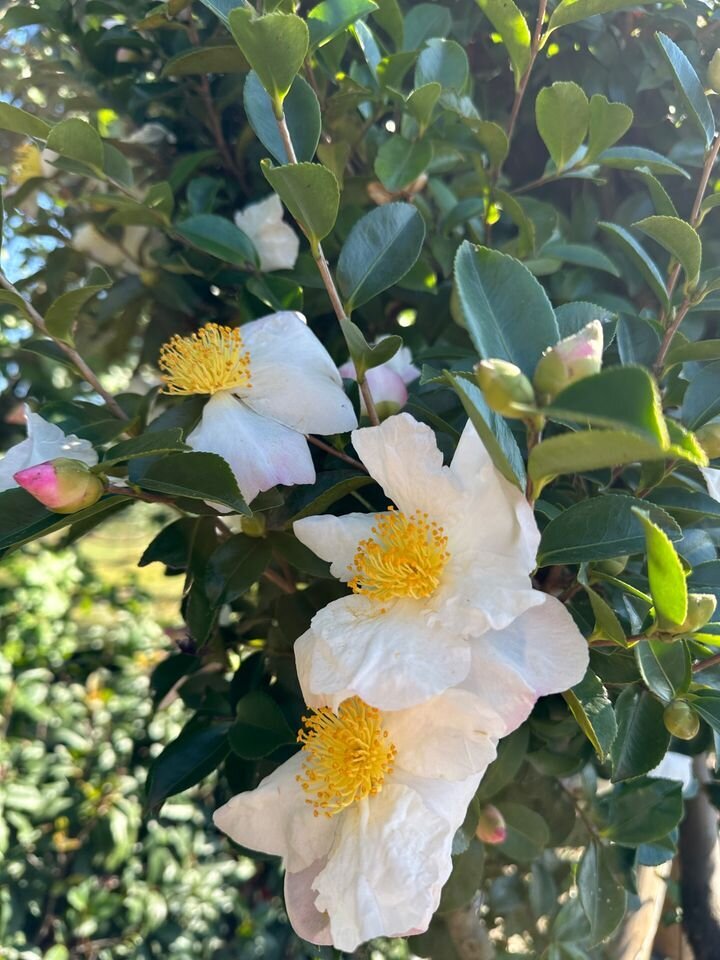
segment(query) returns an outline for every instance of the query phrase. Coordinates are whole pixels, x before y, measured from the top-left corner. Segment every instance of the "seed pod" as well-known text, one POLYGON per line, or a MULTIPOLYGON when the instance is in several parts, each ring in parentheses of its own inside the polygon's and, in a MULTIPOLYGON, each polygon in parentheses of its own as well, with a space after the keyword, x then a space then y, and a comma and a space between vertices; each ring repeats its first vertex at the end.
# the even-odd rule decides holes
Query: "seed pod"
POLYGON ((673 700, 664 710, 663 718, 666 729, 675 737, 682 740, 691 740, 697 735, 700 725, 699 718, 688 702, 684 700, 673 700))

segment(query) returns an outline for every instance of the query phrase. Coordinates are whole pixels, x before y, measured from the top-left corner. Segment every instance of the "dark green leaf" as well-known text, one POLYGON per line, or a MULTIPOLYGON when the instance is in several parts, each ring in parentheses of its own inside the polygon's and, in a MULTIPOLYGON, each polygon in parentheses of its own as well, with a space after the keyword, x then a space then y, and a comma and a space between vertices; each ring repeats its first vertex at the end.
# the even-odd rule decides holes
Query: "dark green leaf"
POLYGON ((683 814, 682 786, 675 781, 660 780, 642 781, 637 786, 626 787, 614 798, 610 808, 610 824, 603 830, 603 835, 616 843, 633 847, 665 837, 679 822, 683 814))
POLYGON ((652 639, 635 644, 635 654, 642 677, 649 689, 666 703, 687 691, 692 677, 691 670, 691 660, 686 643, 681 641, 667 642, 652 639))
MULTIPOLYGON (((321 129, 320 109, 317 96, 304 78, 298 75, 294 80, 284 103, 285 117, 297 159, 301 161, 312 160, 318 145, 321 129)), ((271 100, 261 83, 255 71, 251 71, 244 84, 243 101, 248 120, 258 138, 279 164, 287 164, 289 160, 272 108, 271 100)))
POLYGON ((274 167, 266 160, 261 163, 263 174, 297 222, 302 226, 310 241, 314 252, 319 243, 333 228, 337 215, 339 203, 339 188, 336 178, 330 170, 320 164, 302 163, 274 167))
POLYGON ((366 474, 348 470, 333 470, 318 475, 317 483, 311 488, 310 493, 301 493, 302 488, 297 488, 297 493, 293 494, 288 503, 288 508, 294 511, 290 523, 308 516, 325 513, 331 505, 356 490, 373 482, 371 478, 366 474))
POLYGON ((122 441, 109 449, 103 458, 101 465, 104 468, 110 465, 140 457, 151 456, 167 453, 186 452, 189 448, 182 442, 182 431, 179 427, 151 432, 122 441))
POLYGON ((704 137, 706 149, 710 147, 716 132, 713 113, 702 85, 691 63, 681 49, 665 34, 658 32, 655 36, 661 51, 670 69, 676 89, 681 98, 687 115, 696 125, 704 137))
POLYGON ((610 340, 607 331, 608 326, 616 319, 616 315, 609 310, 595 304, 583 301, 576 301, 563 304, 556 308, 555 312, 561 338, 570 336, 578 332, 589 323, 595 320, 599 320, 603 323, 606 343, 610 340))
POLYGON ((452 24, 451 14, 447 7, 432 3, 420 3, 411 5, 404 19, 404 30, 403 49, 408 50, 419 50, 429 38, 445 38, 450 31, 452 24))
POLYGON ((639 270, 662 305, 666 307, 670 304, 663 277, 658 267, 645 250, 629 232, 619 225, 600 221, 599 226, 617 243, 622 251, 639 270))
POLYGON ((482 885, 485 856, 485 847, 478 839, 473 838, 465 851, 458 855, 453 857, 453 867, 450 877, 443 887, 438 912, 441 914, 460 909, 471 901, 482 885))
POLYGON ((406 139, 399 134, 395 134, 386 141, 380 148, 377 155, 374 168, 376 174, 386 189, 392 192, 398 191, 413 181, 424 172, 432 158, 432 148, 429 140, 423 140, 412 142, 406 139))
POLYGON ((169 744, 152 762, 149 769, 146 787, 146 801, 149 808, 154 809, 160 806, 167 798, 183 791, 194 785, 214 771, 229 753, 228 735, 229 723, 204 724, 193 719, 185 727, 179 736, 169 744))
POLYGON ((207 564, 205 580, 205 591, 212 604, 216 606, 233 602, 258 581, 270 559, 270 547, 264 539, 251 537, 241 534, 232 537, 220 545, 211 555, 207 564))
POLYGON ((563 695, 576 721, 591 743, 601 762, 605 761, 609 756, 611 748, 617 734, 617 725, 613 708, 606 691, 598 677, 588 669, 582 681, 563 695))
POLYGON ((540 256, 558 259, 564 262, 599 270, 609 273, 614 276, 619 276, 619 270, 611 260, 602 251, 588 245, 554 241, 545 245, 540 252, 540 256))
POLYGON ((97 132, 88 122, 75 117, 61 121, 51 130, 47 137, 47 148, 55 151, 63 157, 86 164, 94 169, 102 170, 104 157, 102 140, 97 132))
POLYGON ((110 286, 111 280, 99 267, 88 279, 88 283, 83 287, 64 293, 53 302, 47 310, 45 317, 46 325, 49 333, 55 338, 72 344, 74 329, 79 315, 86 303, 102 290, 110 286))
POLYGON ((171 455, 153 463, 137 481, 138 485, 145 489, 165 494, 171 497, 181 497, 221 503, 236 512, 250 515, 250 511, 240 493, 234 475, 224 459, 212 453, 194 452, 171 455))
POLYGON ((586 849, 579 865, 577 878, 578 890, 581 903, 590 923, 590 947, 600 943, 612 935, 624 918, 626 907, 626 891, 613 870, 613 858, 610 850, 593 841, 586 849))
POLYGON ((698 690, 688 699, 694 709, 697 713, 711 728, 716 733, 720 733, 720 691, 716 690, 707 689, 703 690, 698 690))
POLYGON ((47 138, 51 130, 50 125, 40 118, 10 104, 5 102, 0 102, 0 129, 6 130, 16 133, 43 140, 47 138))
POLYGON ((652 216, 632 224, 653 239, 667 250, 682 266, 685 272, 687 281, 690 285, 695 285, 699 275, 702 259, 702 246, 700 238, 696 231, 686 222, 676 217, 666 216, 652 216))
POLYGON ((506 839, 496 848, 512 861, 518 861, 522 863, 527 863, 539 857, 549 842, 549 830, 546 821, 538 814, 529 808, 518 803, 510 802, 503 802, 497 804, 506 822, 507 832, 506 839))
POLYGON ((720 413, 720 360, 706 365, 692 377, 684 396, 681 412, 682 421, 693 431, 720 413))
POLYGON ((463 48, 453 40, 434 38, 429 40, 419 56, 415 70, 414 87, 416 88, 432 82, 440 83, 444 91, 452 91, 461 92, 467 81, 469 68, 467 56, 463 48))
POLYGON ((563 26, 581 21, 597 15, 634 7, 638 5, 649 4, 653 0, 641 0, 640 4, 635 0, 561 0, 554 10, 549 22, 546 35, 563 26))
POLYGON ((251 240, 229 220, 213 214, 198 214, 177 224, 174 229, 177 234, 193 246, 221 260, 238 267, 247 267, 257 263, 257 254, 251 240))
POLYGON ((619 169, 638 171, 647 170, 654 174, 661 175, 679 175, 689 179, 689 174, 678 165, 655 151, 646 148, 633 146, 611 147, 596 158, 597 162, 603 165, 619 169))
POLYGON ((236 719, 229 731, 228 738, 230 746, 233 752, 244 759, 259 759, 273 753, 278 747, 295 742, 295 734, 288 724, 281 710, 272 698, 262 691, 252 691, 241 698, 236 705, 236 719))
POLYGON ((632 685, 623 690, 615 705, 618 732, 611 751, 613 773, 612 778, 614 782, 636 778, 648 772, 660 763, 668 747, 670 736, 663 723, 663 704, 642 688, 632 685))
POLYGON ((162 76, 174 76, 205 75, 211 73, 224 74, 243 73, 248 71, 249 67, 248 62, 236 45, 226 44, 218 44, 195 49, 184 50, 167 60, 163 67, 162 76))

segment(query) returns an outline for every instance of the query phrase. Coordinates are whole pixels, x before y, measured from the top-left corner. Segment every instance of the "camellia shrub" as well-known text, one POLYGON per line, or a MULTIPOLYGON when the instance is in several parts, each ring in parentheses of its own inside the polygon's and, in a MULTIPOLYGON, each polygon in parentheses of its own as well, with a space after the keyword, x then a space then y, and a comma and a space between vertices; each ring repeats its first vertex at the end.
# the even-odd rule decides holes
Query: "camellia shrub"
POLYGON ((576 0, 518 6, 512 0, 280 2, 92 0, 78 4, 14 5, 3 16, 3 60, 11 78, 0 116, 8 157, 5 199, 7 248, 0 283, 6 453, 0 464, 0 549, 6 554, 58 530, 70 542, 142 501, 162 503, 174 516, 138 559, 185 578, 181 614, 186 626, 152 674, 155 704, 180 695, 193 712, 174 740, 148 762, 142 803, 150 818, 172 797, 215 776, 213 842, 224 832, 248 855, 282 863, 286 915, 312 956, 352 953, 376 938, 408 937, 412 953, 437 960, 471 957, 618 958, 630 949, 643 878, 678 868, 662 923, 682 922, 697 959, 719 955, 710 884, 716 784, 707 758, 720 727, 719 535, 720 347, 713 320, 719 297, 715 89, 720 89, 717 16, 707 5, 576 0))

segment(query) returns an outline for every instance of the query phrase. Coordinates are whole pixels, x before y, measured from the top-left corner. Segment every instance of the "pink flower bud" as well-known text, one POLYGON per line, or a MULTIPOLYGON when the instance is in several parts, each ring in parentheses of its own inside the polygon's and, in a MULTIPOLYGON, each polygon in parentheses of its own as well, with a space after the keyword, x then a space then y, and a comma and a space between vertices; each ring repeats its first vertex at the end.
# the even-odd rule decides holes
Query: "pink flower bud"
MULTIPOLYGON (((383 419, 399 412, 404 406, 408 398, 407 388, 402 376, 391 367, 389 362, 367 370, 366 377, 379 417, 383 419)), ((340 375, 346 379, 356 380, 355 368, 350 360, 339 368, 340 375)), ((364 402, 361 397, 362 412, 366 413, 364 402)))
POLYGON ((503 817, 500 811, 494 805, 486 805, 482 810, 476 831, 476 837, 485 843, 494 845, 502 843, 506 839, 507 833, 506 825, 503 817))
POLYGON ((61 514, 68 514, 76 512, 92 505, 98 501, 104 492, 103 482, 83 461, 67 458, 60 458, 28 467, 14 474, 14 481, 48 509, 61 514))
POLYGON ((551 400, 564 388, 577 381, 600 372, 602 365, 603 339, 603 329, 600 320, 594 320, 577 333, 562 340, 544 352, 537 366, 534 376, 534 384, 539 394, 551 400))

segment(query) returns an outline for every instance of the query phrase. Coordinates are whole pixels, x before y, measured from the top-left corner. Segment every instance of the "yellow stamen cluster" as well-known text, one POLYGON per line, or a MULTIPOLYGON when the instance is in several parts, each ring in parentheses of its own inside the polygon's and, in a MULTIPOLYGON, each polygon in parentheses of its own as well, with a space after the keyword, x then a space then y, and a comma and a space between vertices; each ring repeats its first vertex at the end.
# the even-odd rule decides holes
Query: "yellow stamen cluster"
POLYGON ((297 734, 304 755, 303 774, 296 777, 307 795, 306 802, 314 807, 314 816, 324 815, 331 817, 357 801, 380 792, 385 778, 393 769, 397 749, 389 740, 387 731, 383 730, 381 713, 356 696, 342 702, 337 713, 325 706, 302 719, 306 727, 297 734))
POLYGON ((251 387, 250 354, 244 349, 240 329, 209 323, 190 336, 175 335, 161 348, 159 362, 166 393, 176 395, 211 394, 227 389, 251 387))
POLYGON ((10 183, 16 187, 20 187, 29 180, 42 176, 42 163, 40 150, 34 143, 29 142, 18 147, 15 152, 11 170, 10 183))
POLYGON ((354 592, 384 603, 397 598, 422 598, 430 596, 438 587, 442 573, 449 557, 447 550, 447 538, 442 527, 429 519, 427 513, 416 512, 408 515, 389 507, 388 513, 376 515, 376 524, 372 529, 372 537, 359 543, 350 571, 354 575, 348 584, 354 592))

